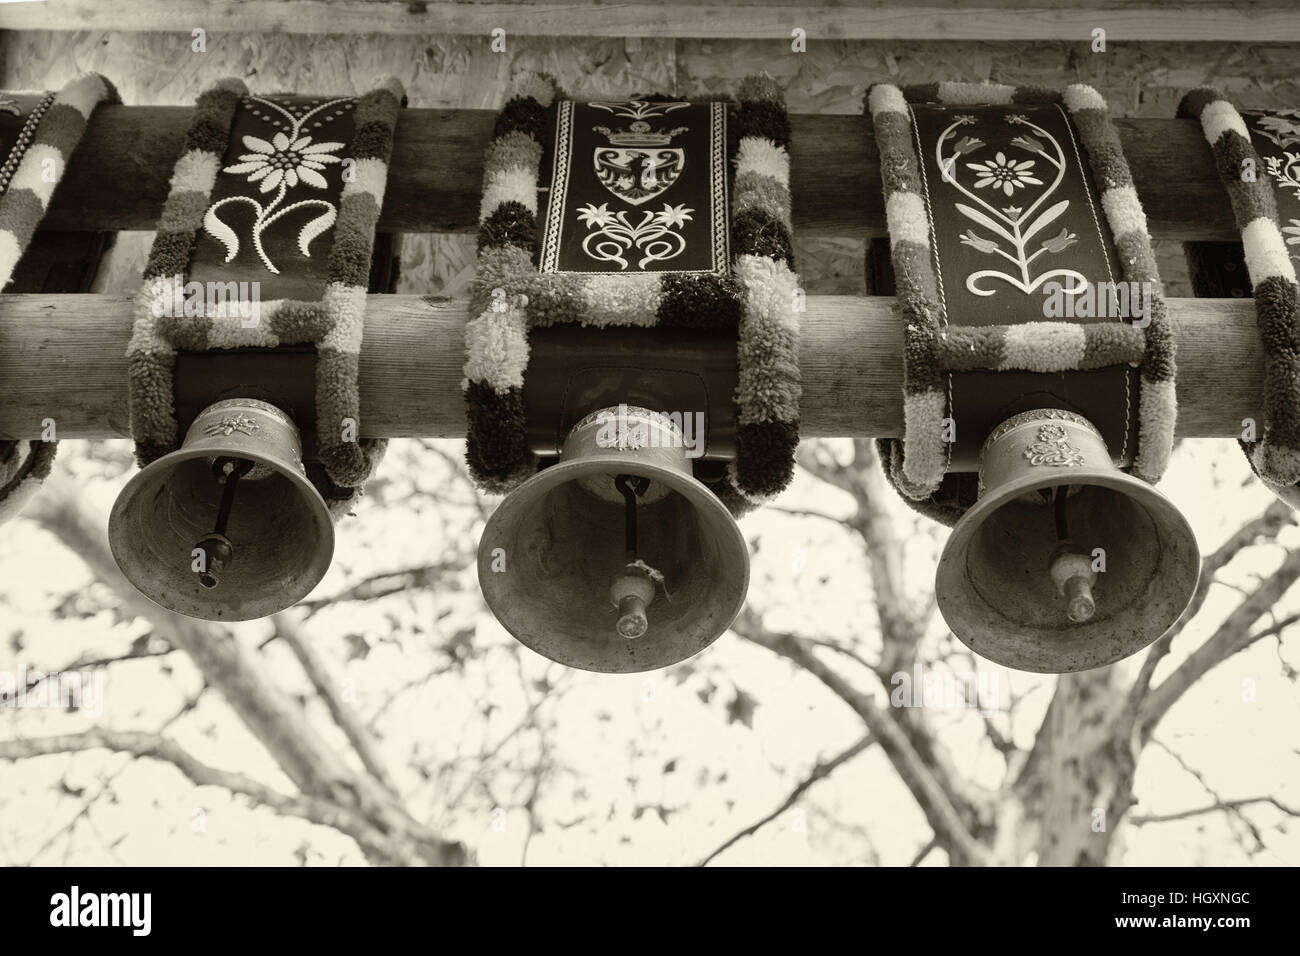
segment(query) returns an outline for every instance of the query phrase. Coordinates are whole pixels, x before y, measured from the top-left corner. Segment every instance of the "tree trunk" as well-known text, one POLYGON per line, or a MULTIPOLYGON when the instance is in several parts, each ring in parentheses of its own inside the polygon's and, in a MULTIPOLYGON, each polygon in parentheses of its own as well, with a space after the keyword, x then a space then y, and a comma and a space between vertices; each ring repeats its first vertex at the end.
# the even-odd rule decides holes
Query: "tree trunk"
MULTIPOLYGON (((1011 840, 1023 863, 1034 852, 1039 866, 1105 866, 1114 846, 1113 835, 1133 801, 1131 790, 1136 760, 1129 742, 1117 738, 1117 722, 1124 709, 1126 693, 1115 666, 1060 677, 1033 751, 1015 787, 1021 806, 1017 837, 1011 840)), ((1013 816, 1003 825, 1015 825, 1013 816)))

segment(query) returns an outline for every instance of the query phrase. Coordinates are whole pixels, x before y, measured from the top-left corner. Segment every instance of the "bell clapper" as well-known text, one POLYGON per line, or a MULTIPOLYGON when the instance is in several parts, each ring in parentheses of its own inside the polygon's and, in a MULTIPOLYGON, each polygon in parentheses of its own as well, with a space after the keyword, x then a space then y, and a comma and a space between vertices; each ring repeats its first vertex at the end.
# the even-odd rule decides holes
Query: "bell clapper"
POLYGON ((1058 486, 1053 490, 1052 503, 1054 508, 1057 537, 1060 543, 1051 560, 1049 574, 1058 594, 1065 598, 1067 605, 1067 616, 1072 623, 1084 623, 1092 619, 1096 609, 1092 588, 1097 578, 1097 572, 1093 570, 1091 557, 1077 550, 1070 544, 1066 505, 1068 498, 1068 486, 1058 486))
POLYGON ((662 581, 662 574, 637 557, 637 498, 645 495, 650 486, 650 480, 644 477, 621 474, 614 478, 615 486, 625 499, 625 542, 627 563, 614 578, 610 593, 612 603, 618 608, 619 616, 616 627, 619 635, 630 640, 642 637, 650 627, 646 610, 656 597, 656 584, 662 581))
POLYGON ((238 484, 241 478, 254 468, 254 462, 246 459, 219 456, 213 464, 213 472, 218 482, 224 486, 214 530, 195 546, 205 554, 205 569, 198 573, 200 584, 209 590, 218 586, 218 573, 233 561, 234 546, 225 535, 238 484))

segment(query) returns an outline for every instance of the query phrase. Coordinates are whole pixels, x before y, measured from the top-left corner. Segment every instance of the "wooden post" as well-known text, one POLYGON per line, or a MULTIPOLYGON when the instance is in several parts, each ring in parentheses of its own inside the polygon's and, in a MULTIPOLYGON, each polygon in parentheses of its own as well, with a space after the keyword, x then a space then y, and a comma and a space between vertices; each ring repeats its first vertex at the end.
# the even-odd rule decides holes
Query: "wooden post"
MULTIPOLYGON (((128 436, 126 348, 132 324, 133 300, 125 295, 0 295, 0 438, 40 438, 43 419, 54 418, 59 438, 128 436)), ((370 296, 360 372, 363 437, 461 437, 464 430, 464 408, 460 387, 464 357, 463 335, 467 302, 415 296, 370 296)), ((802 432, 805 437, 848 436, 899 436, 902 430, 902 326, 892 297, 810 296, 801 322, 802 432)), ((1264 361, 1252 301, 1231 299, 1171 299, 1167 303, 1178 346, 1179 437, 1239 437, 1243 418, 1260 416, 1264 361)))
MULTIPOLYGON (((154 230, 193 110, 183 107, 102 106, 95 111, 42 224, 42 228, 89 231, 154 230)), ((396 131, 390 174, 378 228, 382 231, 462 232, 476 229, 481 192, 482 160, 496 116, 494 111, 404 109, 396 131)), ((796 236, 883 237, 886 231, 878 158, 869 121, 861 115, 792 115, 792 206, 796 236)), ((1121 119, 1116 123, 1155 239, 1240 241, 1230 206, 1197 121, 1170 119, 1121 119)))
POLYGON ((1292 42, 1300 38, 1300 24, 1286 0, 1253 0, 1248 4, 1226 0, 1157 0, 1135 5, 1109 0, 1085 7, 1053 0, 967 0, 958 7, 949 0, 846 2, 806 2, 783 5, 768 0, 726 3, 679 0, 631 3, 564 0, 479 0, 473 3, 430 0, 171 0, 163 6, 131 0, 92 4, 79 0, 49 0, 39 3, 0 6, 0 28, 33 30, 172 31, 188 34, 197 25, 210 31, 313 34, 465 34, 488 37, 499 26, 514 35, 639 37, 726 37, 789 43, 792 27, 802 27, 810 40, 1003 40, 1012 36, 1024 41, 1049 40, 1086 41, 1097 26, 1126 41, 1292 42))

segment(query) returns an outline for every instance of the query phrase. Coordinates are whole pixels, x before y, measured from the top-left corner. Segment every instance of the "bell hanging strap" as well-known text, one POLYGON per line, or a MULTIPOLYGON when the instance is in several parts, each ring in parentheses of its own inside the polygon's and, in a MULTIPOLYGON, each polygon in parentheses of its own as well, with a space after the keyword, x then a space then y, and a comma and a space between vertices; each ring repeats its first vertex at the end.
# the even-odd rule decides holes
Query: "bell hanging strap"
MULTIPOLYGON (((91 112, 102 102, 118 102, 117 92, 109 81, 95 73, 85 73, 71 81, 56 93, 0 92, 0 153, 4 158, 0 170, 0 289, 10 292, 41 292, 45 286, 29 287, 21 275, 11 284, 72 154, 81 139, 91 112)), ((57 449, 55 441, 0 440, 0 525, 18 513, 49 474, 57 449)), ((86 246, 97 257, 99 243, 86 246)), ((93 262, 81 274, 93 273, 93 262)))
POLYGON ((224 79, 200 95, 146 267, 129 350, 131 425, 142 467, 178 447, 180 431, 175 401, 177 354, 305 346, 314 348, 314 456, 324 469, 308 471, 337 519, 358 496, 384 451, 385 441, 360 438, 359 360, 377 220, 383 201, 394 130, 405 95, 400 83, 390 77, 362 96, 251 95, 239 79, 224 79))
POLYGON ((799 420, 798 317, 801 299, 793 266, 789 188, 789 125, 780 88, 767 76, 744 80, 737 104, 656 99, 579 102, 564 99, 549 80, 528 76, 500 113, 486 156, 478 242, 478 265, 466 334, 467 464, 480 487, 496 494, 514 490, 543 464, 531 443, 523 391, 530 360, 530 330, 560 326, 735 331, 734 458, 726 468, 697 474, 737 514, 782 490, 792 475, 799 420), (550 184, 539 224, 539 182, 550 184))
POLYGON ((866 97, 881 158, 893 277, 905 318, 904 438, 879 444, 889 479, 919 511, 950 525, 972 505, 979 491, 976 476, 981 445, 997 423, 1028 408, 1059 408, 1085 415, 1101 433, 1116 464, 1153 483, 1161 476, 1172 448, 1175 417, 1174 348, 1143 211, 1103 98, 1087 85, 1072 85, 1063 92, 992 84, 941 83, 903 89, 887 84, 873 86, 866 97))
POLYGON ((1256 474, 1280 497, 1293 507, 1300 506, 1300 347, 1300 294, 1294 262, 1300 258, 1300 141, 1300 113, 1293 111, 1239 113, 1217 89, 1201 88, 1186 95, 1178 108, 1179 116, 1199 119, 1229 198, 1242 239, 1241 244, 1187 243, 1185 248, 1196 294, 1242 295, 1246 287, 1253 292, 1260 336, 1266 354, 1263 417, 1256 439, 1240 442, 1256 474))

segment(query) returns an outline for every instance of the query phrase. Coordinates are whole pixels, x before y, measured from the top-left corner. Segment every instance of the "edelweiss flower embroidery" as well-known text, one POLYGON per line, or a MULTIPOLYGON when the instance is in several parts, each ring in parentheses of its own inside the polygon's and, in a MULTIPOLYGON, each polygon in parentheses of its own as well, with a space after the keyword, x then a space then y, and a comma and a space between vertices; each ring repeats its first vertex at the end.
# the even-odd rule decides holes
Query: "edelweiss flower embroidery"
POLYGON ((1043 185, 1042 181, 1034 177, 1031 171, 1035 164, 1035 160, 1010 161, 1003 152, 998 152, 993 160, 982 163, 966 163, 967 167, 975 172, 980 176, 973 185, 977 189, 992 185, 995 189, 1000 188, 1008 198, 1013 195, 1015 189, 1022 188, 1028 184, 1043 185))
POLYGON ((328 121, 328 111, 334 109, 338 113, 351 107, 349 99, 336 99, 321 103, 301 115, 291 112, 272 100, 251 96, 248 102, 282 117, 289 131, 275 133, 270 141, 249 135, 243 137, 243 144, 250 152, 240 155, 236 164, 223 168, 225 174, 246 176, 249 183, 260 182, 260 194, 276 193, 264 207, 259 200, 247 195, 228 196, 209 207, 203 221, 205 231, 224 245, 227 253, 225 262, 233 261, 241 246, 239 236, 219 215, 220 209, 231 204, 244 204, 253 207, 255 218, 251 232, 252 245, 267 271, 279 275, 279 270, 269 257, 262 242, 263 232, 292 211, 311 208, 317 214, 299 230, 297 246, 303 256, 310 256, 310 243, 334 224, 338 212, 333 203, 323 198, 306 198, 281 206, 289 191, 303 185, 318 189, 329 189, 329 183, 321 173, 330 164, 343 161, 333 153, 345 147, 341 142, 312 143, 312 136, 302 134, 302 130, 315 115, 326 113, 321 122, 328 121))
POLYGON ((1285 241, 1288 245, 1300 244, 1300 220, 1293 219, 1289 219, 1290 225, 1282 227, 1281 232, 1289 234, 1285 241))
POLYGON ((678 230, 687 222, 691 221, 694 210, 684 205, 665 204, 659 212, 643 211, 640 222, 631 222, 628 211, 612 212, 605 203, 598 205, 588 204, 577 209, 577 218, 591 230, 583 240, 582 246, 587 255, 598 260, 618 263, 621 269, 627 269, 630 264, 624 253, 634 248, 645 254, 636 265, 640 270, 652 262, 674 258, 685 249, 685 239, 678 230))
POLYGON ((614 216, 608 209, 608 203, 603 203, 598 206, 594 204, 588 204, 579 209, 578 214, 580 221, 589 226, 603 227, 614 220, 614 216))
POLYGON ((985 281, 998 280, 1030 295, 1051 279, 1071 279, 1071 287, 1063 291, 1075 296, 1086 286, 1087 278, 1076 270, 1063 267, 1049 268, 1034 264, 1045 257, 1057 256, 1080 240, 1067 226, 1049 237, 1045 230, 1068 211, 1070 199, 1050 200, 1067 175, 1066 156, 1055 136, 1021 113, 1004 117, 1010 125, 1023 127, 1002 152, 991 146, 994 158, 964 163, 966 180, 955 174, 958 159, 976 159, 972 154, 986 148, 984 141, 972 131, 970 135, 959 135, 960 129, 971 124, 965 116, 954 116, 934 145, 933 161, 963 201, 953 201, 955 210, 976 225, 958 236, 960 243, 982 254, 1005 260, 1008 266, 975 270, 966 276, 965 288, 977 296, 993 296, 997 290, 980 286, 985 281), (1037 170, 1040 158, 1052 180, 1044 189, 1020 192, 1020 203, 995 206, 1003 197, 1010 198, 1027 186, 1045 186, 1037 170), (1007 158, 1015 150, 1031 153, 1032 159, 1007 158))
POLYGON ((320 173, 327 163, 339 163, 340 157, 331 154, 342 148, 344 144, 339 142, 325 142, 312 144, 312 136, 304 136, 291 142, 284 133, 276 133, 271 142, 252 136, 243 136, 243 145, 252 151, 239 157, 239 163, 225 168, 223 172, 234 174, 247 174, 249 183, 261 180, 260 192, 266 193, 283 183, 289 188, 297 186, 300 181, 316 188, 325 189, 329 185, 320 173))
POLYGON ((670 228, 676 228, 681 226, 692 219, 690 213, 694 211, 683 204, 675 206, 670 204, 665 204, 663 209, 658 215, 657 222, 670 228))

